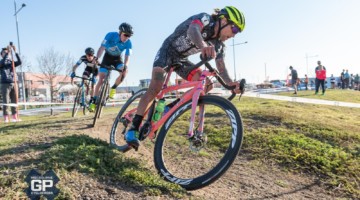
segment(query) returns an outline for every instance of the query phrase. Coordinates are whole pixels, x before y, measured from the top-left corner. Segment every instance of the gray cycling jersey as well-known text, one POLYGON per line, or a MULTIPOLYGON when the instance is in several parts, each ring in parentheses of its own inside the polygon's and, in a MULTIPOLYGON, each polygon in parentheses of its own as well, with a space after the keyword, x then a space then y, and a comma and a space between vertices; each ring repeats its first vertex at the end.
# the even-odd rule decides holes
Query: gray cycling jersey
POLYGON ((176 71, 182 78, 186 79, 191 71, 194 70, 194 64, 187 59, 190 55, 198 53, 201 51, 190 39, 187 34, 188 29, 191 23, 195 23, 202 24, 203 27, 202 32, 202 38, 210 45, 214 46, 217 53, 217 57, 215 58, 220 58, 224 57, 225 46, 223 42, 222 42, 216 38, 210 38, 215 35, 214 28, 218 22, 212 18, 209 14, 205 13, 202 13, 192 16, 180 24, 170 36, 165 40, 157 54, 154 62, 153 67, 160 67, 165 68, 173 63, 177 63, 181 62, 183 66, 177 69, 176 71))

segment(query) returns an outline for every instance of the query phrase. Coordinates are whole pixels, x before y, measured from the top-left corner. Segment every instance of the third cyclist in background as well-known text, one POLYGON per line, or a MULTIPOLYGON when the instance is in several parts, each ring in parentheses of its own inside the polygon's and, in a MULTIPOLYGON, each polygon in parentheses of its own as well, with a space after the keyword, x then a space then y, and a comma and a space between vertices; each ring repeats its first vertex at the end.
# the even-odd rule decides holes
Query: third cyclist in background
MULTIPOLYGON (((114 98, 116 91, 117 86, 123 81, 126 75, 130 57, 132 50, 132 44, 129 38, 133 35, 133 29, 131 25, 127 23, 122 23, 119 27, 119 32, 109 32, 105 37, 97 53, 97 57, 100 58, 105 50, 105 53, 101 63, 103 65, 109 66, 112 65, 117 69, 122 71, 117 78, 114 84, 110 90, 109 98, 114 98), (122 54, 125 54, 124 62, 122 58, 122 54)), ((102 84, 106 74, 108 71, 106 68, 100 67, 99 80, 98 84, 96 85, 95 92, 95 100, 99 93, 99 89, 102 84)), ((90 107, 95 108, 93 103, 90 107)))
MULTIPOLYGON (((92 73, 93 75, 92 82, 93 82, 91 90, 91 98, 89 104, 92 105, 90 104, 94 103, 94 87, 93 87, 96 83, 96 78, 98 74, 97 62, 97 58, 94 55, 94 49, 90 47, 89 47, 85 49, 85 55, 81 56, 81 57, 73 67, 72 72, 70 76, 73 79, 76 75, 76 73, 75 72, 77 68, 81 63, 85 63, 86 66, 84 71, 83 74, 83 78, 89 78, 92 73)), ((95 110, 90 107, 90 111, 94 111, 95 110)), ((89 89, 87 84, 87 90, 89 89)))

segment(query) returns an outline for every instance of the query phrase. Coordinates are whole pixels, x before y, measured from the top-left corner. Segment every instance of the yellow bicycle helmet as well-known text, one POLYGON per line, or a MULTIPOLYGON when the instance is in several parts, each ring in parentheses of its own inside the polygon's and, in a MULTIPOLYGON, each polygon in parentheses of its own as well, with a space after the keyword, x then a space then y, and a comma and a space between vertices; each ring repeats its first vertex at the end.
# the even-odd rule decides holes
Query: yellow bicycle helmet
POLYGON ((245 18, 242 12, 241 13, 238 9, 233 6, 227 6, 221 10, 219 14, 220 16, 224 16, 225 17, 236 25, 240 30, 241 33, 244 30, 245 26, 245 18))

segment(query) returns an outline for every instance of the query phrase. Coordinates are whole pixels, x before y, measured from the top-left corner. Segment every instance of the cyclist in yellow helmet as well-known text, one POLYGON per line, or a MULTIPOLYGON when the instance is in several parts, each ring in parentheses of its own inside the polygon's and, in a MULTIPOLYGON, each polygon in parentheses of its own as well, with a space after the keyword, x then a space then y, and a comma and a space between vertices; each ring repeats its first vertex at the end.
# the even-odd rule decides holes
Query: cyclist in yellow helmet
POLYGON ((188 60, 188 56, 200 53, 204 57, 210 57, 215 58, 216 66, 221 76, 228 84, 237 86, 236 92, 240 94, 239 82, 233 82, 229 75, 225 66, 224 56, 225 46, 224 41, 243 31, 245 27, 245 19, 243 13, 233 6, 227 6, 222 9, 215 9, 215 13, 211 15, 206 13, 202 13, 191 16, 175 28, 174 32, 165 40, 157 54, 153 65, 152 78, 148 89, 141 99, 139 103, 136 115, 133 119, 131 127, 125 136, 126 142, 137 149, 139 145, 138 134, 139 127, 144 116, 144 112, 162 88, 165 80, 165 75, 168 71, 170 66, 175 63, 180 63, 183 65, 175 70, 177 74, 186 80, 192 81, 199 80, 201 74, 201 70, 195 68, 193 63, 188 60))

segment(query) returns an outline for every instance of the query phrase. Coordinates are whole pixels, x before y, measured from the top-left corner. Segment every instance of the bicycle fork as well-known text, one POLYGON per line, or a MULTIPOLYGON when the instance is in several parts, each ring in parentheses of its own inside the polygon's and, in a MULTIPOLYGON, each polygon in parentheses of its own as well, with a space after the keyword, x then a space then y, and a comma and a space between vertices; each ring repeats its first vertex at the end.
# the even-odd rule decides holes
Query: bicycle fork
MULTIPOLYGON (((204 95, 205 93, 203 89, 204 88, 198 88, 195 92, 192 98, 192 108, 191 113, 190 124, 188 133, 188 137, 190 138, 194 137, 194 126, 196 119, 196 112, 200 96, 204 95)), ((203 132, 204 120, 205 111, 204 109, 204 105, 200 105, 199 108, 198 119, 199 117, 199 124, 195 131, 198 133, 202 133, 203 132)))
POLYGON ((84 83, 82 83, 81 99, 81 104, 82 106, 86 106, 86 104, 85 97, 86 99, 85 94, 84 87, 84 83))

